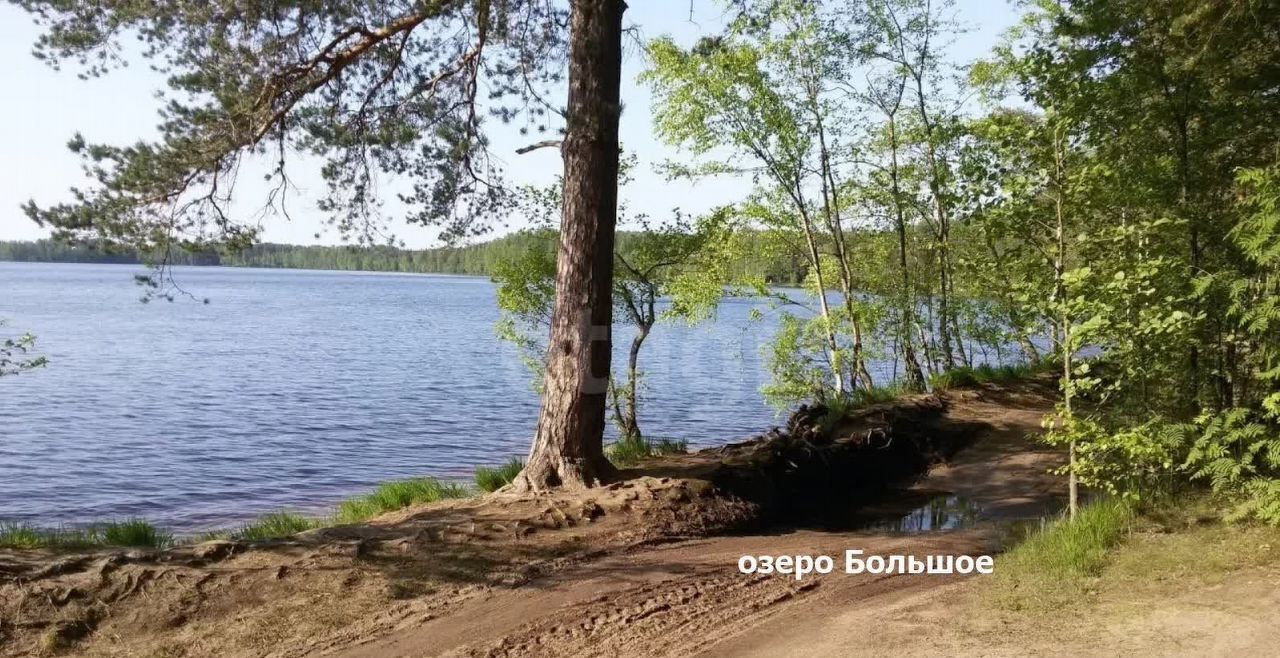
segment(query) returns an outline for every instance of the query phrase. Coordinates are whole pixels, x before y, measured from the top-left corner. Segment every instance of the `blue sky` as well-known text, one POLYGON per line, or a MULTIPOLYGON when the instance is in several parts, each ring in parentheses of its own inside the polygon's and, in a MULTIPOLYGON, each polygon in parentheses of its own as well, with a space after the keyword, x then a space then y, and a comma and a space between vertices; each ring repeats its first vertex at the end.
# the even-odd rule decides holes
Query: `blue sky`
MULTIPOLYGON (((6 62, 0 98, 0 240, 35 239, 48 233, 23 216, 18 206, 30 199, 48 205, 68 198, 68 187, 84 182, 78 159, 63 145, 78 130, 91 142, 126 143, 154 135, 157 103, 153 94, 164 82, 141 61, 100 79, 80 80, 73 65, 56 72, 29 55, 38 30, 23 10, 0 3, 0 61, 6 62)), ((635 46, 630 44, 624 64, 621 138, 625 148, 640 159, 635 181, 621 192, 631 211, 664 218, 675 208, 694 213, 746 196, 747 183, 731 179, 696 183, 669 182, 651 170, 653 165, 680 153, 658 142, 652 134, 649 91, 634 80, 644 64, 635 46)), ((646 39, 668 34, 683 43, 691 43, 698 35, 715 30, 722 23, 719 3, 693 0, 691 21, 690 0, 634 0, 625 17, 646 39)), ((324 230, 322 218, 313 201, 324 188, 313 163, 301 162, 290 171, 303 192, 290 202, 292 223, 276 216, 264 223, 266 241, 302 244, 338 244, 341 236, 324 230)), ((957 0, 958 17, 971 29, 952 46, 952 58, 963 63, 984 55, 1017 16, 1008 0, 957 0)), ((545 148, 519 157, 513 150, 529 141, 510 131, 497 131, 493 146, 514 182, 549 183, 561 167, 557 151, 545 148)), ((419 248, 437 245, 434 230, 392 221, 391 230, 410 247, 419 248)), ((253 176, 244 176, 235 211, 249 213, 262 200, 253 176)), ((401 182, 385 179, 381 183, 388 199, 401 182)), ((383 209, 390 217, 398 215, 393 200, 383 209)), ((522 223, 513 217, 513 228, 522 223)))

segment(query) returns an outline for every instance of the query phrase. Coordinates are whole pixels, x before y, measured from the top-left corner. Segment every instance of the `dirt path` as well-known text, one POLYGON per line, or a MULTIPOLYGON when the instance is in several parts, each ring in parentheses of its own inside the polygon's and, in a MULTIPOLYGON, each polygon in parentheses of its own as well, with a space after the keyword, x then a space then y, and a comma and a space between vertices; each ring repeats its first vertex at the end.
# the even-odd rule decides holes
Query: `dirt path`
MULTIPOLYGON (((912 488, 926 500, 943 491, 962 497, 976 507, 979 519, 964 530, 915 534, 789 528, 763 534, 710 538, 639 549, 576 566, 511 591, 493 591, 454 610, 451 614, 336 653, 344 657, 467 655, 490 656, 720 656, 839 655, 848 654, 818 640, 831 637, 831 619, 840 614, 861 614, 942 589, 960 580, 961 576, 843 574, 842 570, 800 581, 778 576, 742 575, 736 567, 741 555, 831 555, 840 565, 845 549, 860 548, 868 554, 983 554, 998 548, 1010 521, 1042 515, 1058 506, 1055 479, 1045 473, 1059 458, 1027 441, 1051 405, 1046 397, 967 393, 949 407, 948 419, 957 423, 978 423, 985 427, 972 446, 912 488)), ((865 631, 875 619, 870 616, 855 625, 865 631)), ((894 517, 893 509, 861 513, 894 517)))

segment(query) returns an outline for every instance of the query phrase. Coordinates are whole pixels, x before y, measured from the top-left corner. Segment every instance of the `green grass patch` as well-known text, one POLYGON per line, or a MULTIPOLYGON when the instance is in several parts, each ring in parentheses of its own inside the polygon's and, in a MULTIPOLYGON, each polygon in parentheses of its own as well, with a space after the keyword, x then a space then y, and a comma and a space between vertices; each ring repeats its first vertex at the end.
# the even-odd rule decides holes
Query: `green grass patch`
POLYGON ((1137 532, 1111 556, 1097 585, 1099 590, 1124 596, 1147 593, 1155 597, 1170 595, 1178 588, 1203 587, 1218 584, 1232 573, 1243 569, 1280 564, 1280 528, 1250 524, 1230 524, 1215 522, 1200 526, 1137 532))
POLYGON ((825 412, 818 418, 818 424, 823 433, 830 433, 848 416, 859 409, 871 405, 892 402, 902 397, 908 391, 899 384, 868 389, 860 388, 848 395, 830 398, 824 402, 825 412))
POLYGON ((44 528, 22 523, 0 522, 0 548, 25 549, 60 549, 64 550, 103 547, 162 548, 173 545, 174 536, 141 519, 134 518, 118 521, 102 522, 83 527, 44 528))
MULTIPOLYGON (((338 524, 358 523, 385 513, 424 503, 471 496, 474 492, 462 484, 445 482, 432 478, 414 478, 384 483, 368 494, 343 501, 331 516, 310 516, 284 511, 269 513, 232 530, 216 530, 182 538, 181 543, 188 543, 228 539, 252 541, 279 539, 317 528, 338 524)), ((165 548, 178 543, 174 536, 141 519, 129 519, 75 527, 45 528, 29 524, 0 521, 0 549, 48 549, 71 550, 101 547, 132 547, 165 548)), ((524 465, 519 460, 514 459, 498 467, 477 470, 477 484, 483 489, 487 486, 499 487, 511 481, 524 465)))
POLYGON ((241 527, 230 534, 230 538, 242 540, 266 540, 284 538, 308 530, 323 526, 323 520, 288 512, 281 511, 267 514, 241 527))
POLYGON ((987 383, 1003 383, 1027 378, 1045 370, 1049 366, 1022 363, 997 366, 986 364, 974 367, 962 366, 931 374, 929 378, 931 388, 936 391, 943 391, 955 388, 969 387, 987 383))
POLYGON ((688 452, 688 441, 669 438, 662 438, 650 441, 651 455, 658 456, 676 454, 683 454, 688 452))
POLYGON ((624 437, 606 446, 605 451, 606 457, 617 466, 631 466, 650 456, 650 450, 648 442, 641 436, 624 436, 624 437))
POLYGON ((824 402, 825 410, 817 420, 817 424, 824 434, 829 434, 851 413, 857 408, 856 400, 850 397, 835 397, 824 402))
POLYGON ((472 494, 465 486, 454 483, 443 482, 434 478, 412 478, 383 483, 369 494, 344 501, 339 505, 335 519, 339 523, 357 523, 382 514, 402 509, 414 505, 433 502, 444 499, 463 498, 472 494))
POLYGON ((687 441, 669 438, 663 438, 648 440, 638 436, 629 436, 608 445, 605 449, 606 457, 617 466, 624 467, 632 466, 648 458, 658 456, 673 454, 682 454, 688 451, 687 441))
POLYGON ((977 593, 994 609, 982 614, 1002 615, 1007 633, 1015 627, 1007 624, 1029 623, 1036 627, 1069 609, 1079 619, 1088 619, 1090 614, 1119 615, 1139 613, 1162 601, 1226 582, 1239 571, 1258 568, 1273 569, 1280 564, 1280 528, 1256 524, 1232 524, 1222 521, 1222 503, 1200 493, 1193 492, 1143 504, 1135 510, 1121 503, 1106 501, 1085 507, 1076 522, 1060 521, 1050 524, 995 561, 995 572, 977 593))
POLYGON ((58 545, 64 534, 64 530, 40 528, 23 523, 4 522, 0 524, 0 548, 23 549, 30 549, 52 547, 58 545))
POLYGON ((145 520, 136 518, 115 522, 110 522, 93 526, 91 530, 102 545, 112 546, 161 548, 173 544, 173 535, 157 528, 145 520))
POLYGON ((890 385, 888 386, 879 386, 868 389, 864 388, 860 388, 855 391, 853 396, 856 406, 860 407, 874 404, 892 402, 902 397, 907 392, 901 385, 890 385))
POLYGON ((1088 591, 1092 581, 1108 561, 1108 551, 1122 541, 1134 525, 1134 512, 1128 504, 1118 500, 1108 499, 1089 504, 1081 508, 1075 519, 1063 519, 1047 524, 1009 552, 997 558, 992 579, 997 604, 1001 607, 1014 610, 1049 610, 1069 604, 1088 591))
POLYGON ((520 458, 512 458, 507 462, 497 467, 476 467, 474 479, 477 488, 485 492, 492 492, 512 482, 525 466, 520 458))

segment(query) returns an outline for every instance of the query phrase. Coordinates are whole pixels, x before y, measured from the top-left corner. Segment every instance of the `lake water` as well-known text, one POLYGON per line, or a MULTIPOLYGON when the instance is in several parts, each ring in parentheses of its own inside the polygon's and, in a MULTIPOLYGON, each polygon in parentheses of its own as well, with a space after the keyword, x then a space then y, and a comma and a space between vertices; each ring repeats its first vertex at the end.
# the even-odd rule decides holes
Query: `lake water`
MULTIPOLYGON (((276 509, 319 510, 384 480, 421 475, 467 478, 475 465, 496 463, 527 452, 539 405, 528 373, 513 348, 495 337, 495 287, 484 278, 315 271, 177 267, 175 275, 185 290, 211 301, 139 302, 141 290, 131 279, 144 268, 114 265, 0 263, 0 317, 10 320, 9 333, 33 332, 50 363, 43 369, 0 379, 0 519, 53 524, 141 516, 182 532, 224 526, 276 509)), ((774 331, 772 322, 751 320, 752 300, 729 299, 715 321, 696 327, 665 325, 655 329, 640 359, 646 372, 641 424, 648 435, 686 438, 694 446, 743 439, 779 422, 758 391, 766 381, 760 349, 774 331)), ((615 332, 619 364, 632 332, 621 325, 615 332)))
MULTIPOLYGON (((0 520, 56 525, 140 516, 180 532, 226 527, 281 508, 316 513, 386 480, 425 475, 469 480, 475 467, 526 455, 539 409, 531 378, 514 347, 496 338, 495 286, 483 277, 207 267, 174 268, 176 282, 197 298, 144 304, 133 275, 147 271, 139 266, 0 262, 0 317, 11 321, 3 336, 32 331, 49 367, 0 379, 0 520)), ((768 379, 761 352, 777 328, 773 313, 754 320, 752 310, 769 308, 760 300, 725 299, 715 319, 697 326, 658 325, 643 348, 641 426, 648 436, 686 439, 694 447, 742 440, 780 423, 759 392, 768 379)), ((623 364, 633 329, 615 327, 615 364, 623 364)), ((878 383, 896 375, 893 362, 868 364, 878 383)))

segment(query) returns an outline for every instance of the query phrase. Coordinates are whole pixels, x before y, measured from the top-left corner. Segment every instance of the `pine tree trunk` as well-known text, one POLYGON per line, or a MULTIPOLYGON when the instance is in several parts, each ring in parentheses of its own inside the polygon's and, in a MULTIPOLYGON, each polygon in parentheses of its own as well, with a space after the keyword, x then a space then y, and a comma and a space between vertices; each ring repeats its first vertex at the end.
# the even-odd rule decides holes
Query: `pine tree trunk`
POLYGON ((613 254, 616 222, 619 151, 618 132, 622 46, 622 16, 626 6, 622 0, 576 0, 571 3, 569 82, 566 134, 561 148, 564 162, 562 217, 553 312, 541 410, 534 442, 525 467, 513 485, 517 491, 542 490, 553 487, 588 487, 604 483, 616 476, 616 470, 604 456, 603 446, 611 352, 613 254))

